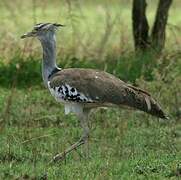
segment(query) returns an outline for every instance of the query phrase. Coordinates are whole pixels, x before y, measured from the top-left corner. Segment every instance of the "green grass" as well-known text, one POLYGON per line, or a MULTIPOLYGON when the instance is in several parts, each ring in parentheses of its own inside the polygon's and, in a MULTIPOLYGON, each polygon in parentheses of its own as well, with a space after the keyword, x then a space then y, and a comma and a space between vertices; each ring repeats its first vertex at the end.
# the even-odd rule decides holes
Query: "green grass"
MULTIPOLYGON (((73 179, 170 179, 179 179, 181 175, 181 111, 180 107, 181 103, 181 59, 180 48, 181 44, 180 33, 180 0, 174 0, 170 13, 167 29, 167 38, 165 51, 157 56, 153 51, 143 55, 133 53, 133 45, 131 23, 131 1, 103 0, 95 1, 71 1, 68 5, 68 1, 50 0, 41 1, 35 0, 34 7, 32 1, 11 0, 1 0, 0 5, 0 17, 1 21, 0 46, 0 179, 47 179, 73 179), (74 115, 65 116, 63 106, 55 102, 47 90, 43 87, 40 64, 41 50, 39 42, 33 39, 20 40, 20 35, 30 30, 35 22, 59 22, 67 25, 58 34, 58 63, 62 68, 73 67, 95 68, 107 71, 126 81, 131 82, 149 91, 160 103, 165 111, 170 117, 169 121, 160 120, 141 112, 122 109, 101 109, 91 114, 91 132, 89 141, 90 159, 84 159, 83 147, 78 149, 67 157, 65 161, 57 164, 48 164, 55 154, 62 151, 71 144, 78 140, 81 135, 81 129, 78 121, 74 115)), ((153 3, 149 0, 147 13, 150 25, 153 23, 157 0, 153 3)))
MULTIPOLYGON (((169 176, 180 166, 180 158, 181 154, 178 150, 181 148, 179 143, 180 135, 175 137, 175 132, 181 130, 179 125, 176 130, 175 127, 161 127, 161 125, 157 123, 148 127, 132 127, 124 133, 120 132, 121 126, 121 122, 117 122, 115 127, 110 130, 107 128, 103 128, 105 123, 97 124, 96 129, 92 132, 92 136, 90 139, 90 159, 87 160, 79 156, 80 150, 67 157, 67 159, 59 164, 49 165, 48 163, 54 154, 64 149, 73 138, 71 136, 77 136, 78 127, 72 125, 64 126, 59 126, 56 128, 27 128, 24 130, 12 129, 4 130, 4 135, 1 142, 3 145, 3 149, 1 152, 1 177, 4 179, 19 177, 27 175, 30 177, 39 177, 46 173, 49 179, 98 179, 131 179, 135 177, 137 179, 164 179, 169 176), (22 143, 27 138, 39 136, 47 134, 51 135, 49 137, 33 140, 26 143, 22 143), (155 130, 157 126, 160 130, 155 130), (103 136, 107 138, 100 138, 103 136)), ((177 177, 176 172, 174 176, 177 177)))
POLYGON ((1 108, 2 114, 1 121, 0 142, 1 146, 0 151, 0 177, 3 179, 11 179, 24 177, 35 178, 39 178, 46 174, 49 179, 146 179, 165 179, 171 176, 175 180, 180 172, 181 154, 181 125, 172 118, 170 121, 158 121, 158 119, 139 112, 134 112, 130 110, 109 109, 105 110, 103 109, 93 113, 91 116, 91 133, 89 143, 90 155, 90 159, 86 160, 83 153, 83 149, 81 148, 69 155, 64 162, 56 164, 49 164, 52 157, 57 153, 62 151, 72 143, 79 139, 81 135, 81 130, 78 120, 72 115, 65 116, 63 110, 62 106, 54 101, 47 91, 39 87, 34 88, 9 90, 5 88, 0 88, 1 96, 1 108))

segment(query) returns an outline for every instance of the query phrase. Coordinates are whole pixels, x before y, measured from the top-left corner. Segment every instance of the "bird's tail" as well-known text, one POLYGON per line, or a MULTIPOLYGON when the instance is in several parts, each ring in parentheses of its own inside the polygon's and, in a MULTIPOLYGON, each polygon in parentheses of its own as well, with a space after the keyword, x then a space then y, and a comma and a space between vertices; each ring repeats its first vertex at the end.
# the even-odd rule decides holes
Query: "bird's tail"
POLYGON ((151 95, 147 92, 143 90, 133 86, 129 85, 128 84, 127 93, 128 95, 125 97, 127 98, 125 102, 126 102, 126 106, 127 105, 140 110, 148 113, 154 116, 161 118, 168 119, 168 118, 164 112, 163 111, 159 104, 157 103, 155 99, 151 97, 151 95))

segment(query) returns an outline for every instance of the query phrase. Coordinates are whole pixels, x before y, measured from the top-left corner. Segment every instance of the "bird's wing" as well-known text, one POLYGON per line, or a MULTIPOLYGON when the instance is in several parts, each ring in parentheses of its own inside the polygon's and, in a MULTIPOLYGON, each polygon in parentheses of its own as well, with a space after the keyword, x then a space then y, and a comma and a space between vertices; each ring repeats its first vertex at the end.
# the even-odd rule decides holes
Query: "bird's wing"
POLYGON ((112 75, 108 73, 102 71, 90 69, 71 68, 69 69, 61 70, 53 75, 50 79, 49 84, 51 88, 60 88, 61 91, 63 89, 67 96, 67 100, 76 100, 77 95, 78 93, 78 101, 86 103, 95 103, 100 105, 109 104, 122 105, 126 105, 146 112, 156 116, 164 118, 165 116, 159 105, 150 95, 150 94, 143 90, 136 87, 130 85, 124 82, 112 75))

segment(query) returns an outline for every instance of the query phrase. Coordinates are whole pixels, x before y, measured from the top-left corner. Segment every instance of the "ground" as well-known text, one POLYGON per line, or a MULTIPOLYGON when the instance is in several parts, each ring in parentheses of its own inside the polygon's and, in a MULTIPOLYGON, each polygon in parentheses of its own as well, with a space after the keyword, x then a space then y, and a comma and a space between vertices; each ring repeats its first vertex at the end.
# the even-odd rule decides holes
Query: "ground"
MULTIPOLYGON (((181 93, 181 55, 180 51, 181 43, 181 31, 180 0, 174 0, 168 21, 165 48, 163 52, 158 54, 153 49, 143 54, 135 54, 133 44, 131 22, 131 1, 123 0, 108 0, 88 1, 78 0, 74 1, 48 0, 41 1, 1 0, 0 7, 1 30, 0 35, 0 179, 91 179, 161 179, 181 179, 181 93), (78 149, 71 154, 62 162, 50 164, 50 161, 55 154, 62 151, 80 138, 82 129, 80 127, 79 122, 74 115, 64 115, 64 109, 62 105, 56 102, 43 85, 41 77, 41 50, 40 43, 34 39, 20 40, 20 36, 31 29, 35 22, 55 22, 67 25, 57 33, 58 46, 57 46, 58 64, 63 68, 73 67, 94 68, 107 71, 128 82, 144 89, 152 94, 170 118, 169 120, 162 120, 147 114, 143 112, 125 109, 99 109, 92 113, 90 123, 91 130, 89 141, 89 159, 84 159, 83 147, 78 149)), ((155 10, 158 0, 152 1, 148 0, 148 9, 147 13, 150 27, 153 23, 155 10)))
POLYGON ((79 139, 81 133, 81 129, 78 121, 75 116, 71 115, 65 116, 61 105, 55 102, 46 90, 37 88, 14 90, 10 92, 6 89, 1 88, 2 100, 14 102, 6 105, 3 121, 1 122, 0 141, 1 146, 0 151, 0 177, 4 179, 23 178, 35 179, 45 175, 50 179, 144 179, 165 179, 169 177, 175 179, 181 174, 180 170, 181 166, 181 125, 172 121, 159 120, 159 119, 140 112, 133 112, 132 110, 114 109, 102 109, 92 113, 90 125, 91 129, 89 144, 90 158, 85 160, 83 148, 78 149, 67 157, 64 161, 56 164, 50 164, 51 159, 56 153, 61 152, 72 143, 79 139))

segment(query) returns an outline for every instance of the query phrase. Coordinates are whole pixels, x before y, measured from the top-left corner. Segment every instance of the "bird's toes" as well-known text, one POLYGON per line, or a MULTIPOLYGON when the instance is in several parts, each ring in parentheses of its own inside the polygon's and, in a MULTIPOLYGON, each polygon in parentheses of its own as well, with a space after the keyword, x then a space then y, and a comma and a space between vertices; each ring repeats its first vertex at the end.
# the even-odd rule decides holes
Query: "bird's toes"
POLYGON ((66 154, 65 153, 61 153, 56 155, 53 157, 53 162, 57 162, 60 161, 65 160, 66 156, 66 154))

